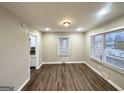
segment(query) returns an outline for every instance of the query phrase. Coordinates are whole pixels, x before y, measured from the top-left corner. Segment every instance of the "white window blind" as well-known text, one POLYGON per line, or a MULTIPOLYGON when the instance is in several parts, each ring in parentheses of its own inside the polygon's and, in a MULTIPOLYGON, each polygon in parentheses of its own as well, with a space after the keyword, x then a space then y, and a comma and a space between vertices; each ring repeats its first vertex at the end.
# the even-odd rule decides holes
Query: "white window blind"
POLYGON ((58 48, 58 55, 61 56, 69 56, 69 37, 59 37, 58 48))

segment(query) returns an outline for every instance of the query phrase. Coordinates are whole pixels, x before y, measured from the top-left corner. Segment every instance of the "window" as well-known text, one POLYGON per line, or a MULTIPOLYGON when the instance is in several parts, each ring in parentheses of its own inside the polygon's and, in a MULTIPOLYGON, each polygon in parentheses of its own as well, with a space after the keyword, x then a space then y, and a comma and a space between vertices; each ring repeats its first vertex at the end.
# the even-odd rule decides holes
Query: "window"
POLYGON ((107 33, 106 36, 105 53, 105 62, 114 66, 116 66, 120 68, 124 69, 124 31, 118 31, 120 32, 115 32, 107 33))
POLYGON ((58 51, 58 55, 61 56, 69 56, 69 37, 59 37, 58 51))
POLYGON ((120 69, 124 69, 124 30, 120 30, 112 32, 111 32, 98 35, 91 36, 91 56, 96 59, 99 60, 101 61, 99 62, 104 62, 104 63, 120 69))
POLYGON ((97 36, 93 36, 91 40, 92 40, 92 45, 91 43, 92 51, 92 56, 99 60, 102 60, 103 54, 102 56, 103 46, 102 47, 103 40, 103 36, 101 35, 95 35, 97 36))

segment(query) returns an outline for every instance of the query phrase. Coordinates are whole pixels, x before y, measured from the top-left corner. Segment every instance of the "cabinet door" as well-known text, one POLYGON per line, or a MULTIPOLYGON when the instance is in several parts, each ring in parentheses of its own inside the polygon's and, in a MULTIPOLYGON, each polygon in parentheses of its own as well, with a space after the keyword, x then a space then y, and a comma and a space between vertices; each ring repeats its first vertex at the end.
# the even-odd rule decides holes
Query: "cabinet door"
POLYGON ((31 57, 31 67, 34 66, 36 66, 36 57, 31 57))

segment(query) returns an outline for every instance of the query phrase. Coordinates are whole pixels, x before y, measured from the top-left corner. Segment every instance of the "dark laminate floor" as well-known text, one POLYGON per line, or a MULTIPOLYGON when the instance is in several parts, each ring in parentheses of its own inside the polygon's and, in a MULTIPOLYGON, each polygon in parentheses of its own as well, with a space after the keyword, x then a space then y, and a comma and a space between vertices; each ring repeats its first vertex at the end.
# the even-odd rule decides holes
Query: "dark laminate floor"
POLYGON ((31 74, 31 79, 27 84, 22 90, 35 90, 39 91, 37 90, 45 91, 43 90, 52 91, 81 91, 79 90, 83 91, 87 90, 91 91, 92 90, 111 91, 116 90, 115 88, 108 83, 92 70, 86 65, 84 64, 52 64, 48 65, 42 65, 42 67, 38 70, 33 70, 31 74))

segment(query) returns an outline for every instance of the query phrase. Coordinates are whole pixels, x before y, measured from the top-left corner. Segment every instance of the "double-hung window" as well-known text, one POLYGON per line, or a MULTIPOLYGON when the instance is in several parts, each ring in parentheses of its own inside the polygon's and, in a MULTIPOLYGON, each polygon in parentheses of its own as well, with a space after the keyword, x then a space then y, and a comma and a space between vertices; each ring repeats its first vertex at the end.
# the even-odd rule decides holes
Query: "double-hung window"
POLYGON ((92 57, 96 58, 98 60, 102 60, 103 58, 103 54, 102 56, 103 50, 103 35, 99 34, 101 35, 92 36, 91 39, 92 43, 91 41, 91 48, 92 50, 91 51, 92 57))
POLYGON ((70 44, 69 40, 70 42, 69 37, 64 36, 60 36, 59 38, 58 47, 58 55, 62 57, 68 57, 69 55, 70 50, 69 47, 70 49, 69 45, 70 47, 69 43, 70 44))
POLYGON ((112 65, 117 67, 120 68, 124 69, 124 31, 118 31, 116 32, 111 32, 106 34, 106 38, 105 41, 106 39, 105 46, 105 62, 112 65))
POLYGON ((107 64, 115 68, 118 68, 124 70, 124 29, 120 30, 118 30, 114 31, 101 34, 97 35, 95 35, 91 36, 91 57, 94 59, 98 60, 103 63, 107 64))

